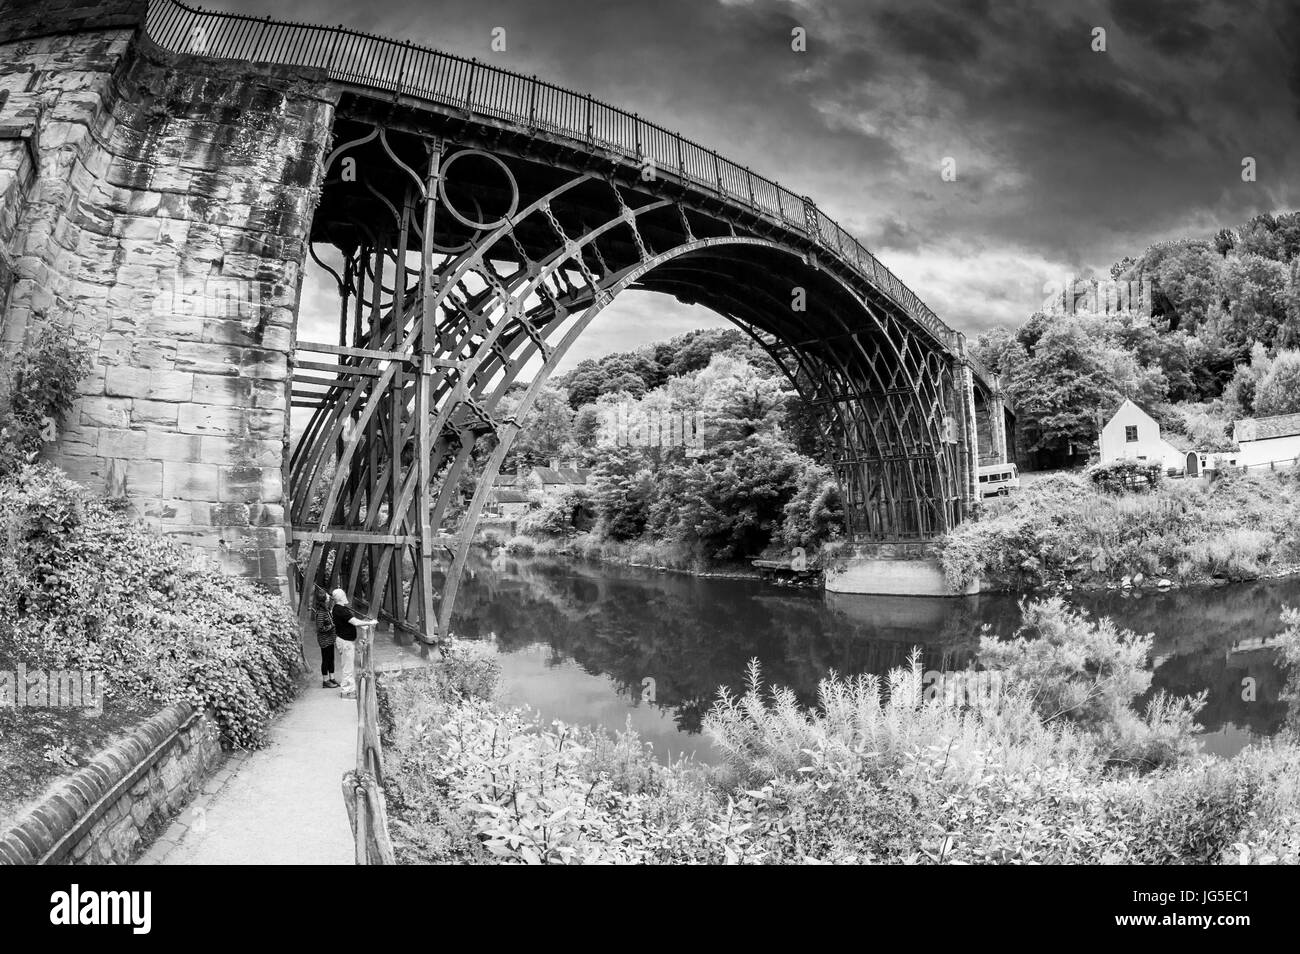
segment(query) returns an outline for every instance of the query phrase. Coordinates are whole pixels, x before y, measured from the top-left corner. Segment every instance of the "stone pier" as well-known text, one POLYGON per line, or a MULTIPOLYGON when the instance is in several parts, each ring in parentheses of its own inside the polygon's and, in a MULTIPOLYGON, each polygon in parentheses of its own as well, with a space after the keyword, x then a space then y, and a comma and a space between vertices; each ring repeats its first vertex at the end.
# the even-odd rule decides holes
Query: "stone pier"
POLYGON ((825 573, 825 590, 832 593, 913 596, 965 596, 979 593, 980 585, 978 580, 961 590, 954 589, 947 581, 933 544, 858 544, 838 556, 835 565, 828 567, 825 573))
POLYGON ((227 571, 256 578, 279 590, 285 585, 285 472, 289 435, 287 390, 303 262, 338 95, 300 69, 254 76, 238 67, 174 56, 154 47, 139 31, 146 4, 133 0, 94 4, 0 0, 0 339, 8 351, 44 322, 70 322, 91 348, 93 364, 68 423, 47 455, 90 489, 124 491, 142 519, 214 556, 227 571))

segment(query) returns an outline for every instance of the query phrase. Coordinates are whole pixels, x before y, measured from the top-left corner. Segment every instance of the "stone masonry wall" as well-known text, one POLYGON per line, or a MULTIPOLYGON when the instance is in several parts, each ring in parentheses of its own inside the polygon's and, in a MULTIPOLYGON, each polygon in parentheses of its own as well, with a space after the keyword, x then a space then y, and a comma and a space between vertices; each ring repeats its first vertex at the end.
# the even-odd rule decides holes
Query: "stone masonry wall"
POLYGON ((55 34, 68 34, 86 30, 132 29, 144 18, 148 0, 5 0, 0 5, 0 43, 55 34))
POLYGON ((68 863, 117 864, 132 862, 179 811, 200 791, 204 782, 221 761, 222 752, 215 722, 206 713, 196 713, 186 704, 171 706, 137 726, 126 738, 102 752, 4 830, 0 830, 0 864, 68 863))
POLYGON ((335 95, 326 84, 299 75, 253 74, 240 67, 162 52, 134 31, 121 29, 18 40, 0 48, 0 280, 11 274, 7 302, 0 283, 0 340, 9 348, 43 320, 70 320, 93 348, 94 370, 82 383, 80 400, 49 456, 75 479, 96 491, 125 491, 142 519, 218 558, 223 568, 282 589, 285 583, 285 464, 289 442, 287 383, 306 242, 333 120, 335 95), (33 140, 39 168, 29 169, 33 140))

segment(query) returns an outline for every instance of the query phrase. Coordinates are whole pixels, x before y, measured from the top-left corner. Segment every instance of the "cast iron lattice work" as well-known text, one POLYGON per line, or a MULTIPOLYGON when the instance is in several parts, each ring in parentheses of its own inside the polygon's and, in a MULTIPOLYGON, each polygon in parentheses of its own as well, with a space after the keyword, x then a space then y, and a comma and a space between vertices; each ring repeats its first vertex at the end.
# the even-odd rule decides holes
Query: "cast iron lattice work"
POLYGON ((305 585, 342 583, 385 616, 423 637, 447 631, 469 543, 493 482, 533 400, 578 335, 625 288, 654 290, 707 306, 731 319, 769 353, 821 418, 826 454, 844 489, 850 534, 865 541, 929 540, 962 520, 974 492, 976 392, 991 381, 966 359, 962 339, 810 202, 635 117, 545 84, 442 54, 354 33, 197 12, 173 2, 152 6, 148 30, 155 41, 178 52, 321 67, 343 86, 325 184, 313 223, 312 240, 341 250, 339 342, 301 342, 292 385, 295 405, 314 409, 290 463, 291 531, 305 585), (453 535, 440 533, 477 440, 492 436, 486 468, 453 535), (526 386, 510 417, 503 396, 516 383, 526 386), (804 310, 793 308, 793 289, 803 289, 804 310))

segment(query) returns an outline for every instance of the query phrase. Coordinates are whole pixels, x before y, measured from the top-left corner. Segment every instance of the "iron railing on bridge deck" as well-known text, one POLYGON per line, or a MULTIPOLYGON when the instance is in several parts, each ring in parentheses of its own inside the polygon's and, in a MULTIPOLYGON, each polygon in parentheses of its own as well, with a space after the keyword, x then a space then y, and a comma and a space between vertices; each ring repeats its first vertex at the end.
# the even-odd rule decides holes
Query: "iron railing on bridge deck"
POLYGON ((330 27, 203 10, 174 0, 150 0, 146 24, 148 38, 169 51, 252 62, 316 68, 338 82, 426 100, 537 129, 546 130, 613 151, 639 164, 650 158, 657 169, 674 171, 681 179, 729 198, 805 234, 853 268, 951 351, 959 351, 958 335, 858 241, 807 199, 665 128, 591 97, 541 80, 456 55, 339 26, 330 27))

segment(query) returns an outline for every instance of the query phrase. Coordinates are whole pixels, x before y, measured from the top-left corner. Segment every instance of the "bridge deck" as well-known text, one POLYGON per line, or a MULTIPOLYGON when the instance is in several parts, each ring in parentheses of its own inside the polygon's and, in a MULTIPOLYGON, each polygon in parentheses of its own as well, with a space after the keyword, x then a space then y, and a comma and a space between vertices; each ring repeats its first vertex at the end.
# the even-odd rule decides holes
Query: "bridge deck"
POLYGON ((985 388, 993 387, 994 377, 966 353, 963 336, 946 324, 854 237, 821 211, 812 201, 664 127, 587 95, 529 76, 423 46, 337 26, 324 26, 208 11, 173 0, 150 0, 145 30, 150 39, 168 51, 262 64, 318 70, 336 83, 393 101, 411 98, 463 111, 469 117, 563 137, 591 151, 607 153, 638 167, 652 161, 657 174, 669 175, 706 193, 728 201, 785 228, 799 232, 887 298, 950 353, 968 362, 985 388))

